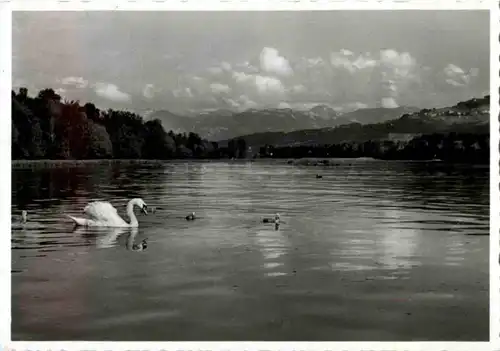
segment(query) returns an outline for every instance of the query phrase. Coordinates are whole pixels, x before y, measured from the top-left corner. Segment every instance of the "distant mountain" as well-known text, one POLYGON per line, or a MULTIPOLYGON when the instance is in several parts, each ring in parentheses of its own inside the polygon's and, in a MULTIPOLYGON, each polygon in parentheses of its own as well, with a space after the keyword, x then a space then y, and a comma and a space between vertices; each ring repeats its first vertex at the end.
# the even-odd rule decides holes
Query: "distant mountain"
MULTIPOLYGON (((351 120, 366 119, 379 122, 364 124, 353 122, 335 127, 314 128, 288 132, 276 132, 256 133, 248 135, 242 135, 248 146, 257 147, 267 144, 277 146, 305 144, 332 144, 352 141, 361 142, 373 140, 407 139, 418 134, 442 132, 489 133, 489 110, 490 104, 489 95, 479 99, 475 98, 467 101, 461 102, 454 106, 436 109, 424 109, 417 112, 404 113, 401 117, 387 120, 390 115, 380 109, 367 109, 359 110, 340 116, 351 120)), ((223 140, 218 143, 222 146, 228 142, 223 140)))
POLYGON ((290 109, 250 109, 243 112, 234 112, 227 110, 218 110, 202 113, 195 116, 180 116, 164 110, 149 113, 147 119, 159 119, 166 130, 173 130, 177 132, 194 132, 207 139, 214 140, 226 140, 242 135, 266 132, 290 132, 300 130, 333 127, 355 122, 362 123, 376 123, 397 118, 403 114, 418 111, 418 108, 402 107, 392 109, 380 108, 362 109, 343 114, 338 113, 328 106, 324 105, 318 105, 307 111, 302 111, 290 109))

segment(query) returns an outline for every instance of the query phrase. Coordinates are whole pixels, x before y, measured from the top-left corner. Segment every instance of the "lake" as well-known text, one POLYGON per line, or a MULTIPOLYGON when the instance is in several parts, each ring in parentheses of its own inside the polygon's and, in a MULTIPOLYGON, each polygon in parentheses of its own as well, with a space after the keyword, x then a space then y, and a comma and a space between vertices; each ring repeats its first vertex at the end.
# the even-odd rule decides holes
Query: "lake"
POLYGON ((368 160, 339 160, 334 167, 311 167, 287 165, 286 160, 251 162, 170 162, 162 165, 132 164, 91 164, 75 167, 12 169, 12 210, 15 221, 23 209, 27 209, 30 228, 12 231, 12 340, 161 341, 185 340, 322 341, 452 341, 487 341, 489 337, 489 168, 418 162, 392 162, 368 160), (146 215, 135 209, 140 225, 138 229, 76 230, 64 214, 81 215, 84 206, 91 200, 109 200, 125 218, 125 204, 133 197, 140 197, 157 212, 146 215), (282 225, 262 224, 262 218, 272 216, 280 212, 282 225), (133 244, 139 244, 146 238, 148 247, 141 251, 132 249, 133 244), (188 222, 183 218, 193 210, 199 218, 188 222))

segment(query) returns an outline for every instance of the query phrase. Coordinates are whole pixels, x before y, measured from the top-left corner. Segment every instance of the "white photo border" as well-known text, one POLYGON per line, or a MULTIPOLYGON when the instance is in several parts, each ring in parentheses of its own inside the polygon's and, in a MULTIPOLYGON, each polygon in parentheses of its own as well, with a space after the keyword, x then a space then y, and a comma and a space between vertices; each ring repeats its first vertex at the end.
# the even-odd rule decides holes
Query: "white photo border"
POLYGON ((329 0, 164 0, 72 0, 64 1, 42 0, 0 0, 0 109, 2 118, 0 118, 0 153, 2 168, 0 186, 0 224, 3 228, 0 234, 0 297, 0 345, 6 350, 129 350, 133 349, 150 350, 307 350, 444 350, 500 350, 500 320, 499 217, 500 211, 499 200, 499 96, 500 14, 498 0, 410 0, 406 1, 396 0, 391 1, 381 0, 329 0), (490 342, 484 342, 11 342, 11 287, 10 270, 11 264, 10 221, 11 187, 10 112, 11 73, 12 11, 68 11, 107 10, 130 11, 259 11, 282 10, 296 11, 307 10, 393 10, 466 10, 481 9, 490 10, 490 178, 490 342))

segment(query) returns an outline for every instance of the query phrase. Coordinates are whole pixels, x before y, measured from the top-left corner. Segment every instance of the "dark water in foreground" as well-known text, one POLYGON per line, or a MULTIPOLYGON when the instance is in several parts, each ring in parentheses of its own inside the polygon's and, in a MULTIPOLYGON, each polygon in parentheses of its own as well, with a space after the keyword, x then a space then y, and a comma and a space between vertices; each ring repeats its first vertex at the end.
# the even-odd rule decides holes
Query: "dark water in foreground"
POLYGON ((388 340, 489 340, 489 235, 489 175, 487 169, 457 168, 451 170, 434 164, 349 160, 334 168, 299 167, 270 163, 174 163, 163 166, 92 165, 87 167, 13 171, 12 211, 16 215, 27 208, 31 228, 12 232, 12 340, 147 340, 158 341, 181 340, 333 340, 337 341, 388 340), (79 214, 89 201, 99 199, 109 200, 123 216, 126 200, 141 196, 149 205, 158 207, 157 213, 139 216, 140 228, 136 231, 75 231, 62 214, 79 214), (274 226, 260 223, 260 218, 279 212, 284 222, 277 231, 274 226), (132 242, 139 243, 147 237, 149 246, 145 251, 130 251, 132 242), (192 223, 182 218, 193 210, 200 218, 192 223), (324 179, 315 179, 319 171, 324 179))

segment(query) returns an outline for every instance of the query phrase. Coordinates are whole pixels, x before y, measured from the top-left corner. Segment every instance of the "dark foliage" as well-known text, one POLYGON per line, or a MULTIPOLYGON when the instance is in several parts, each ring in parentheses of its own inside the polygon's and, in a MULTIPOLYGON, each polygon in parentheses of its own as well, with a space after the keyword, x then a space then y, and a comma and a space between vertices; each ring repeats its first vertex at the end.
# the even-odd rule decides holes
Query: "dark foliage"
POLYGON ((44 89, 34 98, 28 96, 27 88, 21 88, 19 93, 12 92, 12 159, 19 159, 140 159, 207 158, 236 157, 238 153, 243 158, 246 152, 237 148, 246 147, 244 141, 239 143, 234 151, 224 148, 220 149, 217 143, 204 140, 194 133, 184 134, 177 134, 171 131, 167 133, 159 120, 144 121, 141 116, 127 111, 110 110, 103 112, 90 102, 82 106, 78 101, 61 101, 61 97, 51 89, 44 89))

